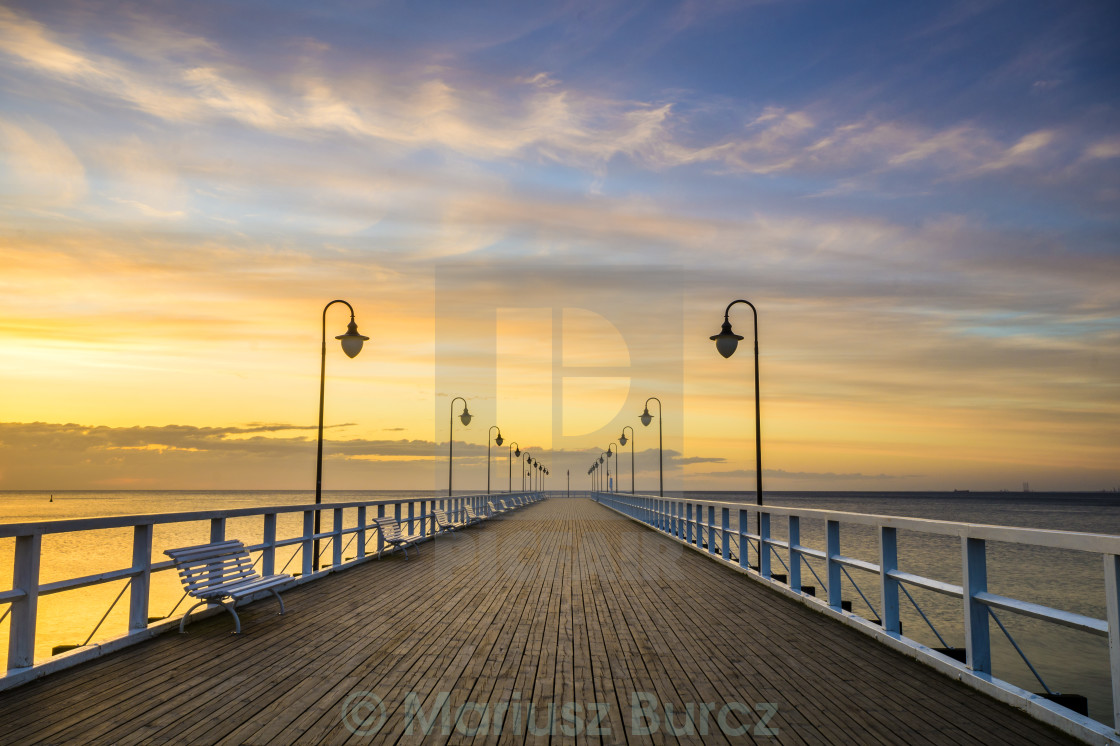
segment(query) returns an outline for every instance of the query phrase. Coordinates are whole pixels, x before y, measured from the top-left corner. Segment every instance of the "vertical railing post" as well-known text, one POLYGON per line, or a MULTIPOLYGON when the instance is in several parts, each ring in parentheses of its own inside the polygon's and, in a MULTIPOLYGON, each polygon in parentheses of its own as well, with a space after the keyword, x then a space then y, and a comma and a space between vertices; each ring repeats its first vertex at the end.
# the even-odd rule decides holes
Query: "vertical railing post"
POLYGON ((703 531, 702 527, 703 521, 703 505, 696 502, 694 515, 695 521, 695 543, 698 547, 702 545, 703 541, 703 531))
POLYGON ((726 507, 721 507, 721 556, 724 561, 730 561, 730 510, 726 507))
POLYGON ((277 521, 277 513, 264 513, 263 538, 264 546, 262 550, 262 574, 266 576, 275 574, 276 535, 277 521))
POLYGON ((975 671, 991 673, 991 662, 988 614, 988 608, 974 598, 974 594, 987 591, 985 540, 964 536, 962 540, 962 568, 964 615, 964 628, 968 666, 975 671))
POLYGON ((15 550, 13 561, 13 590, 22 591, 24 595, 10 604, 11 616, 9 635, 8 669, 22 668, 33 665, 37 618, 37 610, 41 545, 41 533, 16 537, 15 550))
POLYGON ((840 554, 840 536, 839 531, 840 525, 838 521, 828 520, 826 527, 826 560, 828 584, 827 593, 828 605, 836 609, 840 609, 842 605, 842 593, 841 582, 842 566, 834 558, 840 554))
POLYGON ((332 563, 336 568, 343 563, 343 544, 342 540, 343 536, 343 509, 337 508, 333 510, 332 543, 332 563))
POLYGON ((1113 715, 1113 728, 1120 733, 1120 556, 1105 553, 1103 558, 1109 646, 1113 715))
POLYGON ((415 501, 409 501, 407 505, 407 519, 408 529, 407 533, 410 535, 416 534, 415 527, 415 501))
POLYGON ((366 506, 359 506, 357 510, 357 524, 358 528, 357 537, 358 546, 357 548, 356 559, 364 559, 366 555, 366 549, 367 533, 366 529, 367 523, 366 506))
POLYGON ((883 609, 881 621, 884 631, 895 633, 900 633, 899 604, 899 585, 897 580, 890 576, 891 572, 897 570, 898 565, 897 554, 897 531, 894 527, 880 526, 880 585, 881 601, 883 609))
POLYGON ((739 566, 744 569, 749 569, 749 540, 746 534, 749 532, 749 514, 747 509, 741 508, 738 512, 738 523, 739 559, 739 566))
POLYGON ((420 534, 422 538, 428 536, 428 517, 429 513, 428 508, 428 500, 422 500, 420 504, 420 534))
POLYGON ((771 579, 771 555, 769 543, 770 535, 770 523, 771 515, 767 512, 759 512, 759 571, 761 576, 765 579, 771 579))
POLYGON ((148 620, 151 570, 151 559, 154 524, 143 524, 134 526, 132 569, 136 574, 132 575, 130 589, 129 632, 147 629, 148 620))
POLYGON ((693 504, 689 502, 685 504, 686 511, 685 526, 686 542, 689 544, 693 544, 693 522, 692 518, 693 508, 693 504))
POLYGON ((398 502, 394 504, 394 517, 399 524, 402 518, 402 504, 398 502))
POLYGON ((668 522, 670 535, 676 538, 680 536, 677 513, 677 505, 676 501, 669 501, 667 509, 668 513, 668 522))
POLYGON ((210 543, 217 543, 225 540, 226 519, 224 518, 215 518, 211 519, 210 532, 210 543))
POLYGON ((707 540, 709 553, 713 555, 717 553, 716 546, 715 511, 714 505, 709 505, 707 522, 708 526, 707 540))
POLYGON ((315 511, 303 511, 302 549, 302 573, 305 577, 313 573, 314 545, 313 537, 314 533, 314 521, 315 511))
POLYGON ((800 542, 800 527, 799 516, 789 515, 788 521, 789 565, 789 588, 796 592, 801 592, 801 554, 799 550, 800 542))

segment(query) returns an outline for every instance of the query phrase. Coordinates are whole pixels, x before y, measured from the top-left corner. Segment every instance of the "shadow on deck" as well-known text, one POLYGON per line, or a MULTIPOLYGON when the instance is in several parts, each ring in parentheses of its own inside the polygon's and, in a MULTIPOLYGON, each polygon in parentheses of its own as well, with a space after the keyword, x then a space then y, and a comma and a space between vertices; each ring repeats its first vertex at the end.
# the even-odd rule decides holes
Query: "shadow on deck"
POLYGON ((231 620, 226 614, 193 622, 186 636, 170 634, 0 694, 0 740, 4 743, 376 743, 543 742, 548 739, 571 742, 1052 744, 1076 742, 1009 707, 1002 705, 588 500, 553 499, 423 546, 409 561, 395 554, 286 592, 287 615, 275 617, 275 601, 263 600, 244 608, 242 636, 230 636, 231 620))

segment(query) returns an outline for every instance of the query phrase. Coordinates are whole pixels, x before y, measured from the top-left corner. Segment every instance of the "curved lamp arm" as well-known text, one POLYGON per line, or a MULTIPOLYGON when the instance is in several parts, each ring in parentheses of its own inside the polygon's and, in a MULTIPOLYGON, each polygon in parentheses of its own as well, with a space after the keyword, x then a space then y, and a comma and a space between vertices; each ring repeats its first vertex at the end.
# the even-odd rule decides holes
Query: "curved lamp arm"
POLYGON ((465 427, 470 424, 471 416, 468 410, 467 400, 460 396, 456 396, 451 400, 450 405, 449 442, 449 480, 448 497, 452 496, 453 456, 453 441, 454 403, 458 400, 462 400, 464 404, 464 408, 463 413, 459 416, 465 427))
POLYGON ((730 309, 736 304, 743 303, 752 309, 754 338, 754 362, 756 445, 756 504, 763 505, 762 478, 761 442, 760 411, 760 398, 758 348, 758 315, 756 307, 750 302, 744 299, 737 299, 728 304, 725 310, 724 321, 719 333, 709 338, 717 343, 717 349, 722 356, 728 359, 735 351, 738 343, 743 337, 733 333, 729 319, 730 309))

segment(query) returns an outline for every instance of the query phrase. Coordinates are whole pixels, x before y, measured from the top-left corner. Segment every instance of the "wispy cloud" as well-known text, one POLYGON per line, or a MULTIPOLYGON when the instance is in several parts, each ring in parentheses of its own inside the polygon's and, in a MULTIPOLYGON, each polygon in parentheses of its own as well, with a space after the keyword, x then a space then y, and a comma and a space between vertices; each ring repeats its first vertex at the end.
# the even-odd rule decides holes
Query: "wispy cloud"
POLYGON ((837 121, 824 102, 814 110, 768 105, 739 131, 708 142, 698 142, 687 102, 617 100, 569 86, 544 72, 508 79, 489 89, 464 78, 449 67, 423 65, 365 76, 364 80, 330 79, 314 71, 315 61, 267 77, 231 63, 214 42, 193 38, 170 47, 164 54, 149 44, 143 50, 150 67, 129 66, 122 56, 91 52, 58 39, 45 25, 6 9, 0 15, 0 47, 28 70, 79 87, 88 95, 113 100, 169 122, 234 121, 250 129, 301 139, 337 133, 414 149, 441 148, 474 159, 538 159, 596 170, 620 155, 646 168, 662 169, 703 163, 727 172, 766 175, 788 172, 850 177, 922 167, 951 178, 967 178, 1015 167, 1039 166, 1059 135, 1052 130, 1028 131, 1007 141, 968 123, 938 129, 870 116, 854 121, 837 121))

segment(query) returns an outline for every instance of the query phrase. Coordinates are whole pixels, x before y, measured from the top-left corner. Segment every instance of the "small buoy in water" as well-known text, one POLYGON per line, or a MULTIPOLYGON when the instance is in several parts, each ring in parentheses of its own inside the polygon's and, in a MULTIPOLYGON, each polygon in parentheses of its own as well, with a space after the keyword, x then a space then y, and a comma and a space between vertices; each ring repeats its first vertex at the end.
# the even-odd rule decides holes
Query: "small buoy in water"
POLYGON ((50 502, 54 503, 53 502, 53 493, 50 497, 49 503, 50 502))

